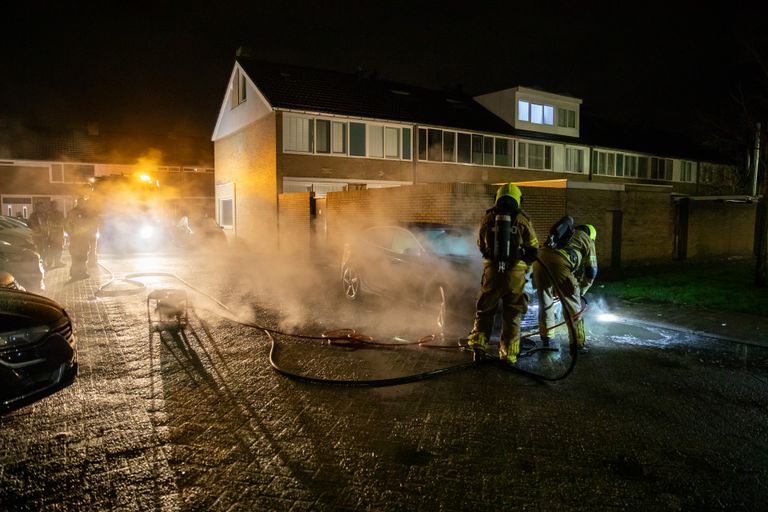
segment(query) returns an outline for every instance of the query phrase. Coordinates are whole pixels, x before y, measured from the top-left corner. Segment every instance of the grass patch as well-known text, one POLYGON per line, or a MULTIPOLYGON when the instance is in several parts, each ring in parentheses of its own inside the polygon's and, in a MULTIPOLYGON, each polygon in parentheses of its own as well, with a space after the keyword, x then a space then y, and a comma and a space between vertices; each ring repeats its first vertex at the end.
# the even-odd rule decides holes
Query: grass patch
POLYGON ((700 264, 688 263, 668 266, 635 268, 608 272, 601 281, 600 274, 594 291, 604 295, 634 301, 664 303, 716 310, 746 313, 762 316, 768 316, 768 288, 757 288, 754 283, 755 263, 749 260, 700 264))

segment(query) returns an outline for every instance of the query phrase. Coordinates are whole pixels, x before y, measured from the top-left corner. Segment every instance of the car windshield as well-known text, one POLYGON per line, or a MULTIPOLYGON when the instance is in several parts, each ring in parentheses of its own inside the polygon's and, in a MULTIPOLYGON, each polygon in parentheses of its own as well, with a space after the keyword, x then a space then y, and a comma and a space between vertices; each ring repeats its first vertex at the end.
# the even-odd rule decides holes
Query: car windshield
POLYGON ((479 255, 475 242, 474 235, 471 231, 465 229, 442 227, 444 228, 427 228, 420 231, 421 238, 429 249, 436 254, 442 256, 449 256, 470 257, 479 255))

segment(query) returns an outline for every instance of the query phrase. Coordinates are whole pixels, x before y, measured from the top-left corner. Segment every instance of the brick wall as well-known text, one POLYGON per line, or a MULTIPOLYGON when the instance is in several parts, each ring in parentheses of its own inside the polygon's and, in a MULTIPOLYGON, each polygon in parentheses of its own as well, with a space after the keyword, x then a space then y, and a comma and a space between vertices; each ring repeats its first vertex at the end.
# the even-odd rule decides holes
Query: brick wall
MULTIPOLYGON (((348 234, 372 225, 405 222, 435 222, 476 228, 486 210, 492 206, 497 187, 492 185, 445 183, 419 185, 391 188, 328 193, 326 200, 327 245, 331 251, 338 251, 348 234)), ((565 213, 565 189, 522 187, 524 209, 529 216, 540 239, 546 236, 550 226, 565 213)))
POLYGON ((278 198, 279 232, 279 250, 288 254, 300 251, 306 251, 310 246, 310 238, 311 218, 310 211, 311 193, 307 192, 280 194, 278 198))
POLYGON ((277 227, 277 178, 275 172, 276 165, 275 114, 270 114, 243 129, 215 142, 216 183, 235 182, 235 226, 234 235, 239 242, 250 247, 256 247, 267 242, 272 246, 276 245, 277 227))
POLYGON ((712 201, 691 201, 689 213, 688 254, 688 259, 708 259, 729 256, 749 257, 753 255, 755 216, 756 208, 755 204, 741 203, 731 203, 712 201))
MULTIPOLYGON (((485 210, 493 205, 496 186, 473 184, 433 184, 329 193, 323 202, 322 227, 312 226, 309 193, 281 194, 280 199, 280 243, 293 250, 322 246, 331 261, 335 261, 343 243, 353 233, 368 226, 406 222, 437 222, 476 228, 485 210)), ((522 187, 524 209, 531 219, 540 241, 544 241, 551 225, 567 212, 574 217, 577 224, 592 223, 598 231, 596 244, 600 266, 608 266, 611 260, 614 212, 620 212, 621 230, 620 250, 622 266, 673 261, 675 254, 675 207, 667 188, 634 186, 623 190, 605 189, 522 187)), ((692 206, 689 222, 689 258, 747 256, 751 254, 755 206, 735 203, 695 202, 692 206)))

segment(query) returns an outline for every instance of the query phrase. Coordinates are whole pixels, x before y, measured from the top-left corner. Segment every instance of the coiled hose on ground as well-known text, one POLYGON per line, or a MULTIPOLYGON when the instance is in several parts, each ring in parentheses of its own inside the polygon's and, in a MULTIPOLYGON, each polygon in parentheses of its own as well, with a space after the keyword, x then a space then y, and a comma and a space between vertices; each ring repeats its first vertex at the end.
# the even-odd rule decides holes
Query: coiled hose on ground
MULTIPOLYGON (((562 374, 552 377, 532 372, 502 361, 495 357, 487 357, 430 371, 400 377, 361 380, 320 378, 296 373, 283 368, 278 362, 279 349, 274 334, 298 339, 317 340, 325 343, 348 346, 353 345, 361 345, 384 348, 389 348, 416 345, 427 348, 464 348, 460 343, 454 346, 434 345, 428 343, 435 340, 436 335, 428 335, 413 341, 400 339, 396 342, 380 342, 353 329, 339 329, 326 332, 319 336, 285 332, 250 322, 240 320, 232 310, 215 298, 195 287, 173 273, 161 272, 143 272, 126 274, 120 281, 128 283, 133 287, 128 289, 114 290, 110 288, 117 280, 113 272, 100 262, 100 267, 110 274, 110 280, 98 288, 96 295, 102 297, 136 294, 146 289, 145 284, 134 279, 141 277, 164 277, 173 279, 199 294, 209 299, 225 312, 222 317, 241 325, 263 331, 270 340, 269 362, 273 369, 280 374, 304 382, 318 384, 352 387, 375 387, 392 386, 420 381, 473 367, 482 364, 494 363, 507 370, 517 372, 540 381, 556 381, 564 379, 572 372, 577 360, 578 349, 576 342, 574 321, 586 311, 586 305, 574 316, 564 306, 562 309, 565 320, 549 329, 553 329, 566 323, 569 334, 569 345, 570 363, 562 374)), ((558 296, 563 297, 562 291, 548 268, 537 257, 537 261, 547 273, 555 286, 558 296)), ((521 358, 543 349, 535 348, 519 354, 521 358)), ((533 332, 523 336, 531 336, 539 333, 533 332)))

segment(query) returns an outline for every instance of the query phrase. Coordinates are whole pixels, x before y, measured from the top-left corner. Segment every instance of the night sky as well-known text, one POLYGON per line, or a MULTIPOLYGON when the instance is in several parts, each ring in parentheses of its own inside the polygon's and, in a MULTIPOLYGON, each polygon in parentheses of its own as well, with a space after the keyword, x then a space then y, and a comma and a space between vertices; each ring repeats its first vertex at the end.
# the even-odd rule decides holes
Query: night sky
POLYGON ((702 2, 612 2, 605 5, 592 2, 498 2, 317 2, 236 3, 223 1, 203 8, 194 3, 146 2, 97 3, 71 2, 17 2, 4 4, 1 56, 3 78, 0 82, 0 118, 39 127, 68 128, 96 120, 104 130, 162 133, 210 137, 238 46, 248 46, 258 59, 353 72, 359 68, 385 79, 434 88, 457 87, 472 95, 520 85, 534 86, 583 98, 585 112, 623 122, 694 132, 738 114, 735 97, 768 98, 768 67, 767 8, 723 1, 711 8, 702 2))

